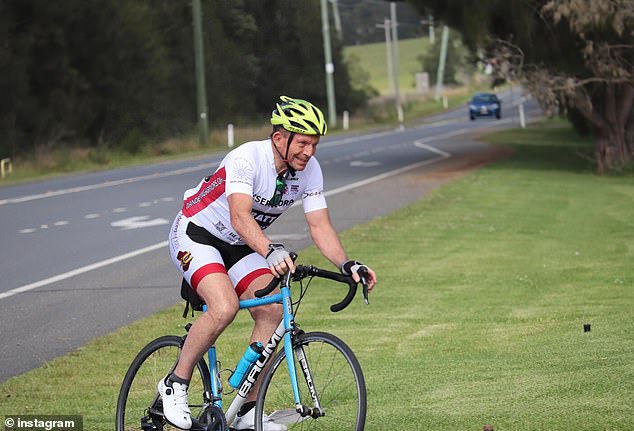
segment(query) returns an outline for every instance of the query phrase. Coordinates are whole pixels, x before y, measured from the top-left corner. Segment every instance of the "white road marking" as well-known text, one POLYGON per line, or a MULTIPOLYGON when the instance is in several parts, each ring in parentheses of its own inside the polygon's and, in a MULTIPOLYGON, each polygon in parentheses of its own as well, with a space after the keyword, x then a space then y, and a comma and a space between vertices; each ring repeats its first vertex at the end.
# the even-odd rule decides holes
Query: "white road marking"
MULTIPOLYGON (((175 199, 172 197, 165 197, 163 198, 154 200, 152 203, 146 202, 148 203, 138 204, 142 207, 145 206, 149 206, 153 204, 158 204, 161 202, 170 202, 175 199)), ((24 234, 28 233, 32 233, 38 230, 37 228, 28 228, 17 231, 19 232, 24 234)), ((58 221, 51 224, 54 226, 62 226, 70 224, 70 221, 58 221)), ((88 214, 83 217, 86 219, 93 219, 98 218, 102 215, 98 214, 88 214)), ((122 213, 127 211, 127 209, 120 207, 112 210, 113 213, 122 213)), ((50 225, 42 224, 39 229, 47 229, 50 225)))
POLYGON ((146 247, 89 265, 73 270, 36 282, 29 284, 0 293, 0 300, 17 294, 22 293, 60 281, 97 269, 149 252, 162 248, 167 247, 168 243, 167 241, 163 241, 163 242, 146 247))
POLYGON ((367 162, 359 160, 354 160, 350 162, 350 166, 353 167, 372 167, 377 166, 383 164, 379 161, 369 161, 367 162))
POLYGON ((168 220, 162 218, 150 219, 150 216, 135 216, 132 217, 113 222, 110 225, 113 227, 119 228, 123 230, 128 230, 149 227, 169 224, 168 220))
POLYGON ((297 240, 301 240, 307 238, 309 234, 296 234, 290 233, 292 234, 278 234, 270 235, 269 238, 273 241, 297 240))

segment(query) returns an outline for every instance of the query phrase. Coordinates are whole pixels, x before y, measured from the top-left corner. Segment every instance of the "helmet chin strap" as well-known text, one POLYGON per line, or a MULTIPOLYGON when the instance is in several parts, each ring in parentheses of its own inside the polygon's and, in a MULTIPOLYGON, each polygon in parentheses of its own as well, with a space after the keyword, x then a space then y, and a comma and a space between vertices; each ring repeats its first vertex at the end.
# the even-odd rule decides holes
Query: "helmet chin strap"
POLYGON ((287 142, 286 156, 282 156, 282 154, 275 144, 274 147, 279 155, 282 159, 282 161, 286 163, 287 168, 287 172, 291 177, 295 176, 296 171, 292 168, 288 162, 288 155, 290 147, 290 145, 294 137, 295 133, 296 132, 290 132, 287 142))

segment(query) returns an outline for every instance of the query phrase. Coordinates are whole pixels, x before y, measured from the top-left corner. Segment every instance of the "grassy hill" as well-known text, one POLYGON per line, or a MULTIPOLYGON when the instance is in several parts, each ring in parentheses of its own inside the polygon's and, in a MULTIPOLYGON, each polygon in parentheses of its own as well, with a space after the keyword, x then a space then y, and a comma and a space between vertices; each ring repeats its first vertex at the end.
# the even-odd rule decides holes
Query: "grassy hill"
MULTIPOLYGON (((375 43, 371 44, 346 47, 343 54, 348 62, 356 62, 361 68, 370 74, 370 85, 383 95, 390 94, 389 88, 387 62, 386 43, 375 43)), ((399 72, 399 90, 404 93, 415 91, 415 74, 421 72, 422 66, 417 57, 426 52, 429 48, 430 44, 428 38, 418 38, 414 39, 400 40, 398 44, 399 72)))

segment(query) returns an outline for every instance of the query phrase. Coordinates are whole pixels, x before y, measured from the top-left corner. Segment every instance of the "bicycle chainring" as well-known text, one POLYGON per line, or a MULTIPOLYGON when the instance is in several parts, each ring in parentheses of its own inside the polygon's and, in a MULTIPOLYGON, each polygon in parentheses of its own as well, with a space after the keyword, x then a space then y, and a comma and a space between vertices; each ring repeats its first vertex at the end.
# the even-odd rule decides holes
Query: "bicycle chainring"
POLYGON ((205 431, 226 431, 227 427, 226 419, 224 414, 222 410, 218 407, 211 405, 204 409, 199 418, 201 425, 205 426, 205 431))

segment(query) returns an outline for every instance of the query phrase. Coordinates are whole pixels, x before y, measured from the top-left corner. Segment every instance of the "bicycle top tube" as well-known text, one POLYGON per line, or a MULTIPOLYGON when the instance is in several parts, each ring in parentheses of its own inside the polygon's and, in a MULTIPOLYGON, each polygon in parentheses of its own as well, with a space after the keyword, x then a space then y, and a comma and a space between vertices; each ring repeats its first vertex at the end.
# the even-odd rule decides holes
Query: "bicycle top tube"
POLYGON ((280 280, 280 278, 273 278, 265 288, 255 293, 256 298, 251 299, 239 300, 239 309, 246 309, 273 303, 284 303, 284 297, 286 296, 290 297, 290 281, 292 273, 285 273, 280 280), (282 284, 281 291, 285 293, 269 294, 281 283, 282 284), (265 291, 268 291, 265 297, 258 294, 265 291))
POLYGON ((283 299, 281 292, 276 294, 272 295, 261 298, 255 298, 243 300, 239 300, 239 309, 247 309, 263 305, 274 303, 281 303, 283 299))

